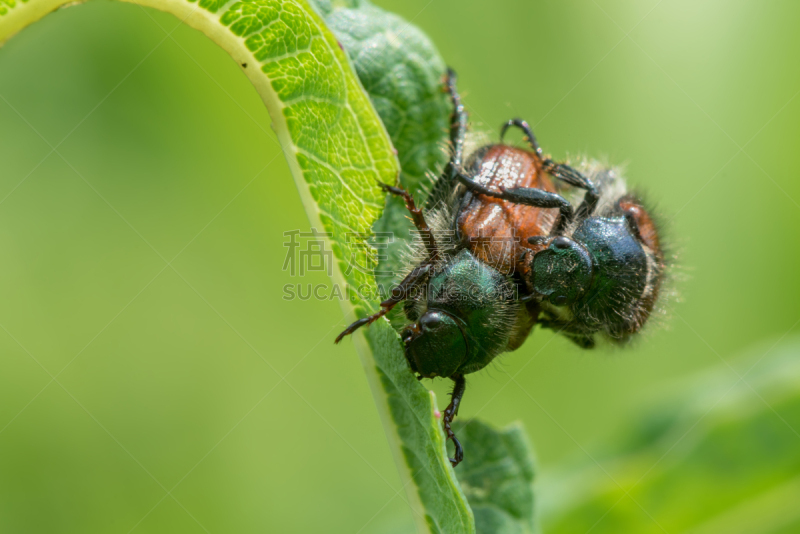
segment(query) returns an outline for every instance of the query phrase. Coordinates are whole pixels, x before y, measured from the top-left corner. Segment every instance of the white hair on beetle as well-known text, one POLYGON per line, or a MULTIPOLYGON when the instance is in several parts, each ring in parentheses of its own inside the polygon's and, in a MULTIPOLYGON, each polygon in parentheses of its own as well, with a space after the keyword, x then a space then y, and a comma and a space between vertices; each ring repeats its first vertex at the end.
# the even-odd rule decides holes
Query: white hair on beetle
MULTIPOLYGON (((440 198, 431 209, 425 211, 425 219, 432 232, 440 252, 433 266, 433 272, 441 272, 464 247, 457 239, 454 223, 455 210, 454 199, 458 197, 458 188, 453 187, 450 198, 440 198)), ((522 306, 517 300, 499 294, 495 295, 498 305, 494 313, 483 326, 487 328, 497 336, 510 337, 517 323, 517 317, 522 306)), ((409 242, 403 255, 404 272, 408 273, 429 259, 428 249, 422 239, 416 238, 409 242)), ((428 310, 427 292, 422 292, 410 301, 414 316, 419 316, 428 310)), ((514 285, 510 278, 506 277, 506 286, 503 290, 514 290, 514 285)), ((477 260, 477 264, 486 269, 492 268, 477 260)), ((472 339, 471 343, 479 343, 479 340, 472 339)))
POLYGON ((463 157, 464 161, 468 160, 470 155, 479 149, 485 146, 495 144, 490 133, 483 130, 471 130, 466 134, 464 141, 463 157))

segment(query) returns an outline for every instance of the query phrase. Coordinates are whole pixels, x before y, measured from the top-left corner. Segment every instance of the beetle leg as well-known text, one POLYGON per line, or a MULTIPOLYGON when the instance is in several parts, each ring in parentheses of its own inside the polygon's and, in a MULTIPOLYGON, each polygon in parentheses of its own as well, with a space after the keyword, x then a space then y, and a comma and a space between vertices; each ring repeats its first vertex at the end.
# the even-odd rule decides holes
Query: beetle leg
POLYGON ((571 167, 565 164, 555 162, 548 158, 543 161, 543 166, 544 170, 556 178, 572 186, 586 191, 583 201, 575 212, 579 219, 589 216, 594 210, 599 200, 599 192, 594 184, 583 174, 571 167))
POLYGON ((511 126, 516 127, 523 131, 529 144, 540 158, 542 158, 542 151, 529 124, 524 120, 519 118, 515 118, 509 120, 502 126, 500 136, 501 143, 507 131, 511 126))
POLYGON ((338 335, 334 342, 336 345, 346 336, 351 334, 362 326, 371 324, 388 313, 399 303, 407 299, 410 291, 418 286, 421 282, 425 280, 431 267, 431 263, 424 263, 416 268, 397 286, 393 289, 389 298, 380 303, 381 309, 376 313, 364 318, 358 320, 354 322, 338 335))
POLYGON ((459 172, 455 177, 470 190, 475 193, 516 203, 539 208, 557 208, 561 213, 551 232, 552 235, 559 235, 573 218, 573 211, 572 206, 565 198, 558 194, 534 188, 511 188, 507 189, 501 188, 500 192, 494 191, 478 183, 459 172))
POLYGON ((449 165, 452 173, 461 168, 463 156, 463 147, 467 129, 468 115, 462 102, 456 86, 457 76, 453 69, 448 68, 446 73, 445 82, 446 90, 450 97, 453 107, 453 113, 451 117, 450 130, 450 139, 452 148, 451 159, 449 165))
POLYGON ((455 375, 450 377, 454 382, 454 388, 451 394, 451 402, 445 410, 443 416, 443 426, 448 439, 452 439, 455 450, 454 458, 450 459, 451 465, 455 468, 463 459, 463 448, 451 428, 451 424, 455 416, 458 412, 459 406, 464 394, 466 381, 463 375, 455 375))
POLYGON ((407 209, 411 215, 412 221, 419 232, 428 252, 428 261, 434 261, 438 256, 438 250, 433 233, 426 221, 423 214, 422 209, 417 207, 411 194, 399 187, 390 186, 381 182, 380 185, 384 191, 403 198, 407 209))
POLYGON ((544 170, 555 178, 572 186, 586 191, 584 199, 576 213, 579 218, 586 217, 592 213, 599 199, 599 193, 595 185, 583 174, 568 165, 554 162, 551 158, 543 158, 543 153, 529 124, 520 118, 515 118, 506 122, 501 128, 500 137, 501 142, 508 129, 512 127, 516 127, 523 131, 529 144, 541 160, 544 170))

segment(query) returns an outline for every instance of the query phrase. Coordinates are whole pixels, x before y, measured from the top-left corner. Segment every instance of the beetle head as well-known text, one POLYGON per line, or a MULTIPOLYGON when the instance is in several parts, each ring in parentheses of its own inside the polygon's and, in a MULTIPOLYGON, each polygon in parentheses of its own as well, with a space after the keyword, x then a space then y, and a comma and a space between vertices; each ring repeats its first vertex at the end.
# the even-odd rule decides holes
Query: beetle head
POLYGON ((420 309, 422 313, 407 313, 415 321, 403 330, 402 335, 406 348, 406 356, 412 369, 424 377, 448 377, 458 373, 467 373, 482 367, 507 346, 517 306, 513 297, 513 287, 508 278, 495 269, 479 261, 468 250, 462 250, 443 265, 431 278, 426 287, 426 294, 418 299, 416 309, 420 309))
POLYGON ((604 333, 611 341, 625 341, 643 325, 653 308, 662 272, 660 250, 653 251, 642 238, 635 220, 630 214, 620 213, 618 207, 616 216, 586 218, 579 223, 570 236, 559 236, 551 239, 547 247, 534 256, 531 271, 533 290, 554 309, 566 306, 568 321, 565 333, 591 338, 596 333, 604 333))
POLYGON ((437 376, 448 377, 456 373, 462 362, 466 359, 468 345, 465 334, 463 322, 442 310, 428 310, 415 322, 405 328, 402 335, 406 348, 406 356, 413 371, 427 378, 432 378, 437 376))

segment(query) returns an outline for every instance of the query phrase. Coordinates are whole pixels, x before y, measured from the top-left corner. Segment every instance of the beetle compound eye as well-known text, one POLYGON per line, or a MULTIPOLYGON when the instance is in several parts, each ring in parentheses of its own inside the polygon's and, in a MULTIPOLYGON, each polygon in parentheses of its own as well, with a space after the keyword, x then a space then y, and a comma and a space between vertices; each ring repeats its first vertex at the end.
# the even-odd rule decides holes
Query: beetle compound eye
POLYGON ((402 340, 406 345, 410 343, 416 336, 420 335, 421 331, 419 326, 417 323, 413 323, 404 329, 401 335, 402 340))
POLYGON ((534 255, 532 272, 534 290, 541 295, 547 296, 550 302, 557 306, 562 306, 572 304, 582 296, 590 287, 593 274, 593 265, 590 255, 581 245, 566 237, 558 237, 553 240, 548 248, 534 255))

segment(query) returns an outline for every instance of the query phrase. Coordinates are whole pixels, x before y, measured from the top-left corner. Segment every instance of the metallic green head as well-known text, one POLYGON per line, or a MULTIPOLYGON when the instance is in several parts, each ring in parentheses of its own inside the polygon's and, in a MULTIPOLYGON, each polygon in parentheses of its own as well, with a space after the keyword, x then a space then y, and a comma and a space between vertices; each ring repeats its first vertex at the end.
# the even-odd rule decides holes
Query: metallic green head
POLYGON ((447 262, 445 266, 432 276, 426 288, 426 294, 418 296, 417 303, 425 310, 403 330, 402 337, 406 347, 406 356, 412 369, 424 377, 447 377, 457 374, 473 372, 483 367, 507 346, 516 309, 513 284, 501 273, 477 260, 468 250, 462 250, 447 262))
POLYGON ((431 378, 438 376, 448 377, 457 373, 458 369, 467 357, 468 347, 467 338, 462 321, 441 310, 428 310, 420 317, 418 321, 407 326, 403 333, 403 339, 406 346, 406 356, 413 371, 424 377, 431 378))
POLYGON ((648 279, 648 259, 640 241, 625 217, 590 217, 581 222, 570 237, 560 236, 551 240, 548 247, 534 256, 532 267, 532 283, 534 291, 553 306, 568 308, 571 318, 565 333, 587 336, 603 331, 613 340, 624 340, 640 326, 637 322, 648 279))

